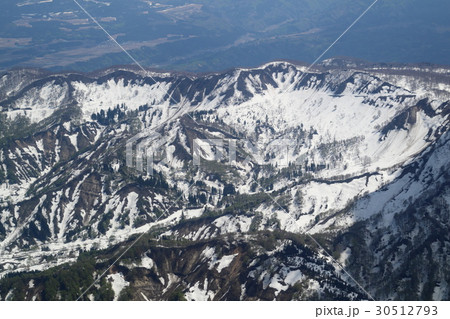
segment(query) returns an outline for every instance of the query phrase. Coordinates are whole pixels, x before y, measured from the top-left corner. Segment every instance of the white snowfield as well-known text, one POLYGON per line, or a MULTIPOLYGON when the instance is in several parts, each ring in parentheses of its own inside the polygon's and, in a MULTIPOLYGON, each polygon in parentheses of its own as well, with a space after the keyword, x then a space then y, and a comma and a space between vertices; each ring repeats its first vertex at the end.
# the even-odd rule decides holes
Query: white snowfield
POLYGON ((129 282, 126 281, 122 273, 114 273, 116 274, 111 274, 106 276, 106 279, 111 282, 111 285, 114 292, 115 298, 114 296, 114 301, 117 301, 120 295, 120 294, 125 287, 129 286, 129 282))
MULTIPOLYGON (((258 230, 279 228, 293 232, 323 232, 333 228, 351 226, 355 221, 368 219, 383 210, 383 218, 387 224, 403 201, 418 196, 425 186, 424 177, 414 182, 408 174, 400 177, 404 167, 423 154, 436 140, 435 131, 448 124, 448 117, 440 115, 440 108, 450 92, 449 84, 435 83, 425 90, 420 84, 423 79, 400 75, 384 74, 382 70, 366 71, 357 69, 316 71, 304 76, 305 68, 284 62, 274 62, 255 69, 238 69, 228 73, 206 75, 202 80, 213 84, 208 93, 206 88, 179 97, 169 74, 161 74, 159 83, 151 83, 142 73, 133 81, 112 78, 103 82, 74 80, 70 84, 51 81, 24 92, 4 111, 11 120, 23 114, 36 123, 48 118, 61 107, 75 103, 83 113, 79 125, 92 122, 91 115, 125 104, 127 111, 138 111, 140 107, 147 106, 148 110, 139 112, 144 136, 153 136, 153 129, 164 123, 164 146, 170 160, 155 167, 163 172, 169 185, 184 191, 189 190, 183 160, 176 155, 175 142, 187 152, 191 152, 182 117, 195 111, 205 111, 204 119, 213 121, 217 117, 226 125, 248 139, 236 141, 242 147, 250 140, 266 163, 280 168, 295 164, 305 175, 307 166, 313 164, 324 168, 311 173, 313 178, 302 183, 298 177, 278 177, 268 195, 281 189, 288 202, 287 209, 274 202, 267 202, 253 208, 261 215, 258 230), (428 97, 429 110, 417 106, 428 97), (378 191, 387 184, 387 191, 378 191), (279 225, 270 222, 274 217, 279 225), (346 214, 336 214, 344 209, 346 214), (379 202, 386 203, 381 209, 379 202), (357 200, 357 206, 350 205, 357 200)), ((90 210, 81 212, 84 225, 88 225, 99 212, 99 203, 104 203, 103 214, 111 213, 108 229, 93 238, 87 238, 87 230, 80 231, 74 239, 67 241, 67 234, 78 229, 74 212, 83 199, 83 185, 88 177, 82 163, 70 173, 67 182, 76 186, 62 188, 42 197, 25 221, 18 217, 18 211, 7 209, 7 203, 18 204, 31 198, 26 193, 32 184, 49 173, 51 169, 42 158, 50 148, 39 138, 35 143, 6 154, 0 149, 0 165, 5 156, 28 165, 33 161, 39 164, 38 176, 29 176, 24 169, 18 185, 0 184, 0 222, 4 225, 7 233, 0 244, 0 273, 46 268, 52 265, 75 259, 80 249, 104 248, 156 226, 176 225, 183 218, 198 218, 208 206, 218 202, 218 197, 202 209, 178 210, 154 223, 136 226, 140 217, 139 201, 144 201, 151 217, 156 220, 155 207, 162 211, 170 205, 161 193, 150 193, 144 196, 132 190, 126 194, 110 193, 102 188, 90 210), (36 217, 39 210, 50 227, 50 239, 38 243, 38 249, 25 252, 11 244, 20 237, 25 226, 36 217), (58 254, 58 259, 45 263, 41 257, 58 254), (124 223, 121 218, 126 212, 128 220, 124 223), (45 206, 46 199, 52 203, 45 206)), ((169 229, 165 234, 181 236, 194 240, 205 239, 221 234, 250 232, 253 217, 243 215, 224 215, 195 232, 182 235, 169 229)), ((99 142, 98 148, 114 147, 115 139, 109 137, 122 135, 128 128, 118 126, 112 131, 101 125, 91 125, 91 135, 66 123, 62 131, 75 151, 80 151, 80 138, 91 136, 91 144, 99 142)), ((237 190, 248 193, 253 180, 265 177, 263 170, 255 175, 251 164, 235 163, 240 179, 235 180, 237 190)), ((300 280, 302 273, 286 272, 282 278, 272 278, 266 283, 279 291, 287 288, 286 284, 300 280)), ((188 299, 206 299, 214 297, 204 282, 190 287, 188 299)), ((450 156, 448 148, 443 147, 428 161, 430 169, 444 167, 450 156)), ((204 252, 219 273, 231 265, 235 255, 214 259, 214 252, 204 252)), ((117 298, 126 284, 120 274, 110 275, 117 298)), ((200 154, 204 160, 214 161, 213 148, 203 140, 200 154)), ((17 87, 8 87, 6 97, 14 96, 25 87, 16 77, 17 87)), ((62 151, 58 141, 50 150, 55 154, 52 165, 59 162, 62 151)), ((207 180, 207 186, 222 192, 224 185, 216 181, 207 180)), ((198 77, 190 77, 184 90, 195 90, 193 83, 198 77)), ((95 157, 94 153, 80 153, 79 158, 88 161, 95 157)), ((110 167, 117 173, 124 163, 115 160, 110 167)), ((152 268, 152 260, 142 260, 142 267, 152 268)), ((221 131, 210 134, 214 138, 226 137, 221 131)), ((93 228, 98 228, 102 220, 93 222, 93 228)), ((7 83, 6 78, 1 78, 0 88, 7 83)), ((198 173, 193 180, 201 180, 204 176, 198 173)), ((432 70, 443 75, 444 70, 432 70)), ((56 176, 48 184, 57 182, 56 176)))

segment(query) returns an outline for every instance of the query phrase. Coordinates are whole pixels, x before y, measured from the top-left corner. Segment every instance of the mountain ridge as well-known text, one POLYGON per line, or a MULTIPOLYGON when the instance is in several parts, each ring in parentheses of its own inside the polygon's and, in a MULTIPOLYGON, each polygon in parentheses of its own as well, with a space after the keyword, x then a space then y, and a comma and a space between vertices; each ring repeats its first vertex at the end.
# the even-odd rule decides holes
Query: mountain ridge
MULTIPOLYGON (((312 69, 285 62, 273 62, 254 69, 236 69, 228 72, 190 77, 165 73, 159 76, 120 70, 92 79, 88 77, 53 75, 16 81, 1 101, 2 115, 20 127, 29 127, 29 134, 19 138, 15 127, 11 128, 11 137, 3 136, 0 177, 2 193, 0 235, 2 252, 1 275, 19 271, 44 270, 52 266, 76 261, 82 250, 107 249, 143 232, 158 230, 154 235, 184 241, 212 240, 221 236, 253 234, 264 231, 275 231, 324 237, 323 246, 341 260, 355 246, 344 237, 357 225, 365 224, 368 239, 372 221, 386 213, 373 209, 369 214, 364 205, 374 197, 377 204, 406 200, 413 203, 429 185, 442 183, 438 172, 447 165, 448 144, 444 143, 449 129, 448 71, 441 67, 434 67, 381 71, 379 66, 361 66, 347 60, 328 60, 312 69), (129 155, 126 145, 134 136, 136 145, 161 145, 160 153, 151 164, 155 174, 149 174, 137 147, 129 155), (437 168, 428 174, 431 184, 421 177, 414 183, 418 163, 425 161, 428 153, 440 160, 427 165, 437 168), (221 159, 208 141, 223 140, 221 159), (199 221, 199 225, 190 229, 176 226, 186 220, 199 221), (395 191, 402 183, 412 189, 407 197, 395 191), (428 88, 415 90, 424 80, 429 82, 428 88), (236 143, 236 158, 232 158, 232 143, 236 143), (193 164, 196 156, 200 159, 200 165, 193 164)), ((179 287, 185 296, 196 286, 193 281, 179 287)), ((375 289, 370 292, 388 298, 405 298, 388 291, 385 295, 375 289)), ((395 204, 392 212, 403 216, 405 207, 395 204)), ((346 277, 335 264, 335 275, 341 278, 346 277)), ((328 259, 318 247, 319 259, 328 259)), ((448 290, 437 292, 443 299, 448 290)), ((367 275, 372 269, 361 268, 367 275)), ((371 249, 369 245, 362 250, 367 253, 371 249)), ((377 227, 389 227, 387 222, 377 227)), ((348 285, 356 284, 347 278, 348 285)))

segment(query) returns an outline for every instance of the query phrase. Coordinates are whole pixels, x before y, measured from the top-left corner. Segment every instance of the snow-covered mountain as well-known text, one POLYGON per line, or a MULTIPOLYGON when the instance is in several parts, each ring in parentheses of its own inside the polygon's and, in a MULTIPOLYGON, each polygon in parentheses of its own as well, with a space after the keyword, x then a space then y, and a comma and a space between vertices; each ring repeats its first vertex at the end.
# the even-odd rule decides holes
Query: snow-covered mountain
MULTIPOLYGON (((147 246, 125 264, 111 269, 108 279, 114 287, 141 287, 138 294, 128 291, 128 298, 170 299, 175 293, 188 299, 315 299, 363 299, 369 296, 338 266, 339 261, 375 298, 420 299, 447 299, 450 279, 446 269, 449 242, 448 233, 449 192, 448 187, 449 156, 450 68, 427 65, 372 65, 350 60, 332 59, 310 70, 305 66, 284 62, 273 62, 254 69, 237 69, 222 73, 201 75, 147 72, 126 67, 109 69, 90 74, 72 73, 53 74, 37 70, 15 70, 4 73, 0 79, 1 119, 0 148, 0 274, 44 269, 81 259, 80 252, 107 249, 119 250, 138 234, 149 232, 149 242, 156 238, 161 242, 147 246), (189 272, 182 265, 164 266, 164 261, 176 263, 176 251, 190 256, 189 272), (240 281, 226 283, 221 271, 229 266, 240 281), (161 279, 143 284, 142 278, 149 271, 161 279), (270 245, 262 245, 257 239, 267 233, 272 234, 270 245), (149 157, 142 157, 141 149, 155 149, 152 165, 149 157), (195 264, 208 270, 196 272, 195 264), (223 252, 218 243, 228 246, 223 252), (433 260, 432 267, 424 260, 433 260)), ((37 276, 27 298, 45 299, 37 276)), ((98 254, 93 268, 102 269, 111 251, 98 254)), ((1 298, 14 297, 14 288, 0 290, 1 298)), ((116 299, 122 289, 114 289, 116 299)))

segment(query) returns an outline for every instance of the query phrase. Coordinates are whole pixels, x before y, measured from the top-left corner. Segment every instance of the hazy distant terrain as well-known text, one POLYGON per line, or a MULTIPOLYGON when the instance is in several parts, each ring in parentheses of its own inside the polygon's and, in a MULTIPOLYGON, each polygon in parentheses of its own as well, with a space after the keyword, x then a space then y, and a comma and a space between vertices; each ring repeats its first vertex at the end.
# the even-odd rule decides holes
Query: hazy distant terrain
MULTIPOLYGON (((311 62, 325 50, 373 1, 328 0, 240 1, 223 0, 217 1, 195 0, 188 2, 177 0, 162 0, 157 3, 143 0, 110 1, 96 1, 78 0, 142 65, 171 70, 206 71, 221 70, 237 66, 253 66, 276 59, 288 59, 311 62)), ((0 69, 7 69, 18 66, 30 66, 54 69, 72 69, 88 71, 113 65, 128 64, 132 62, 88 17, 72 0, 23 0, 22 2, 4 1, 0 2, 0 69)), ((353 56, 372 61, 395 62, 426 62, 442 64, 450 64, 450 2, 442 0, 426 1, 414 0, 386 1, 380 0, 330 52, 327 56, 353 56)))

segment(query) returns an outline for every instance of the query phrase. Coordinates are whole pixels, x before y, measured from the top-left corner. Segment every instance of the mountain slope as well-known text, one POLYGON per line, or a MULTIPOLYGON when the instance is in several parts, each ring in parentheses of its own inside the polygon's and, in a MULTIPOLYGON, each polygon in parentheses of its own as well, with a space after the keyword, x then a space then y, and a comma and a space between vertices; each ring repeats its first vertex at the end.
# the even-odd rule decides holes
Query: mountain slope
MULTIPOLYGON (((217 74, 195 75, 144 72, 126 68, 116 68, 90 74, 52 74, 30 70, 11 71, 2 75, 2 121, 0 181, 0 205, 1 273, 36 270, 75 261, 83 250, 105 249, 127 240, 134 234, 157 230, 154 235, 188 242, 195 246, 198 241, 210 242, 228 235, 238 237, 265 231, 314 235, 329 252, 342 262, 376 296, 383 298, 446 299, 447 289, 430 288, 433 280, 446 287, 447 277, 443 268, 447 237, 438 235, 439 248, 422 248, 438 260, 435 270, 420 281, 431 293, 409 295, 406 288, 397 293, 392 287, 384 287, 382 282, 401 282, 408 271, 423 275, 407 261, 406 251, 396 251, 416 231, 423 234, 408 244, 415 248, 432 246, 437 224, 448 225, 439 212, 448 210, 447 192, 449 107, 448 96, 449 70, 441 67, 368 65, 353 61, 329 60, 312 70, 285 62, 275 62, 253 69, 239 69, 217 74), (393 271, 378 266, 391 257, 404 261, 393 271), (406 219, 411 225, 407 231, 394 221, 406 219), (430 225, 419 225, 424 212, 430 216, 430 225), (387 233, 397 239, 386 245, 387 233), (421 84, 425 78, 430 84, 425 90, 421 84), (142 155, 153 148, 152 157, 142 155), (381 282, 372 288, 373 279, 381 282), (370 257, 372 251, 381 252, 370 257)), ((352 290, 357 298, 367 297, 317 245, 307 247, 319 256, 317 262, 330 261, 334 278, 354 287, 321 298, 342 298, 352 290)), ((188 297, 194 278, 186 273, 187 284, 180 286, 181 293, 188 297)), ((282 254, 264 265, 282 263, 282 254)), ((265 286, 253 298, 262 299, 265 286)), ((242 274, 248 268, 245 263, 238 272, 242 274)), ((227 299, 239 299, 235 293, 227 299)), ((195 288, 206 290, 204 284, 195 288)), ((298 268, 302 274, 308 268, 298 268)))

